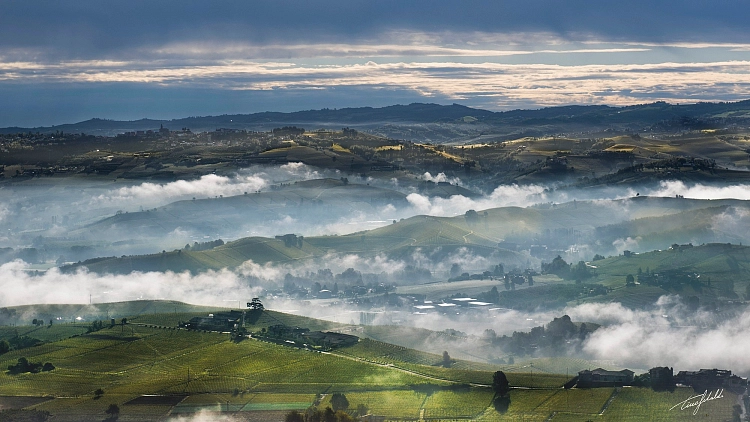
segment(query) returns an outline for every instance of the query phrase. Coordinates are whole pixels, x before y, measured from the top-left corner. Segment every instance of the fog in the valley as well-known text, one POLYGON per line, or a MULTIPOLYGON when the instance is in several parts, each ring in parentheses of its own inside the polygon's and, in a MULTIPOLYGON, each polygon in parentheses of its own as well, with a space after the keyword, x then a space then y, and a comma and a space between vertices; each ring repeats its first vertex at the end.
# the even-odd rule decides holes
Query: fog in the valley
MULTIPOLYGON (((494 310, 482 315, 411 315, 402 313, 383 317, 379 322, 393 324, 396 317, 398 324, 429 329, 441 334, 446 334, 446 330, 457 330, 462 337, 456 337, 454 332, 446 335, 434 335, 419 343, 407 339, 402 345, 438 354, 445 349, 452 356, 470 360, 485 361, 493 357, 507 357, 511 352, 490 348, 484 336, 486 330, 491 329, 499 336, 512 336, 514 331, 528 332, 534 327, 545 326, 555 318, 568 314, 573 321, 600 324, 600 328, 595 331, 577 348, 569 348, 561 355, 605 363, 611 366, 642 370, 657 366, 670 366, 680 370, 696 370, 700 368, 730 368, 737 373, 746 375, 750 373, 750 361, 746 358, 750 342, 746 334, 750 328, 750 309, 744 307, 725 313, 688 311, 677 296, 663 296, 655 305, 643 310, 633 310, 616 303, 590 303, 561 309, 532 312, 522 312, 508 309, 494 310)), ((301 313, 345 323, 357 320, 357 315, 342 309, 336 310, 316 309, 297 310, 301 313)), ((545 356, 538 354, 519 357, 525 359, 545 356)), ((395 336, 387 339, 393 343, 395 336)))
MULTIPOLYGON (((706 199, 750 199, 750 189, 745 185, 724 186, 690 185, 675 181, 639 188, 611 187, 580 189, 537 185, 502 185, 490 192, 470 194, 441 193, 433 189, 423 189, 426 184, 447 183, 471 190, 471 181, 445 175, 425 173, 415 181, 362 177, 329 170, 320 170, 298 162, 280 166, 256 166, 225 175, 209 174, 194 180, 137 183, 96 179, 36 179, 0 186, 0 248, 37 249, 36 262, 72 262, 100 256, 143 254, 175 249, 194 242, 219 239, 229 241, 250 236, 272 237, 280 234, 295 233, 307 236, 344 234, 380 227, 414 215, 461 216, 469 210, 479 211, 501 207, 554 206, 575 201, 597 201, 601 207, 612 207, 611 224, 659 214, 633 213, 621 202, 610 204, 610 200, 641 196, 706 199), (327 179, 330 186, 297 184, 327 179), (347 183, 331 188, 333 184, 345 179, 347 183)), ((584 258, 595 253, 648 249, 653 246, 635 236, 626 235, 619 238, 600 240, 596 246, 593 239, 566 246, 571 258, 584 258)), ((741 241, 747 237, 744 209, 735 209, 715 218, 713 228, 718 235, 716 241, 741 241)), ((13 257, 27 259, 17 253, 13 257)))
POLYGON ((669 248, 672 243, 750 242, 750 186, 746 185, 716 186, 669 181, 649 186, 576 189, 564 186, 502 185, 489 192, 474 191, 470 180, 427 173, 412 179, 362 177, 293 163, 282 166, 255 166, 226 175, 209 174, 194 180, 137 183, 96 179, 34 179, 0 186, 0 307, 61 303, 104 303, 140 299, 163 299, 220 307, 241 307, 252 298, 262 296, 268 308, 344 323, 359 324, 361 311, 374 314, 370 323, 430 329, 440 333, 406 345, 439 354, 445 349, 455 357, 495 363, 510 353, 487 342, 488 329, 500 337, 542 326, 566 313, 574 321, 602 325, 578 344, 563 351, 571 356, 636 368, 667 365, 682 369, 725 367, 742 372, 750 371, 744 352, 750 348, 745 334, 750 328, 750 312, 740 306, 729 312, 688 309, 677 296, 663 296, 655 305, 637 311, 615 303, 585 303, 575 306, 516 310, 497 307, 479 312, 415 312, 411 306, 392 303, 405 287, 444 282, 457 273, 484 274, 488 284, 464 293, 470 297, 502 285, 502 275, 490 274, 499 264, 507 271, 537 271, 556 254, 571 262, 590 261, 595 254, 609 255, 669 248), (305 236, 342 235, 387 226, 417 215, 459 218, 453 221, 469 226, 468 212, 477 210, 481 234, 502 247, 480 249, 469 246, 415 246, 398 252, 331 252, 314 258, 261 265, 249 259, 237 268, 199 272, 136 272, 126 275, 99 274, 82 269, 65 273, 55 266, 99 256, 154 253, 218 239, 229 241, 251 236, 271 237, 289 232, 305 236), (344 289, 358 284, 369 302, 314 299, 311 289, 333 289, 335 284, 344 289), (530 253, 528 247, 510 251, 505 246, 544 245, 544 254, 530 253))
MULTIPOLYGON (((530 207, 537 220, 520 222, 495 214, 492 231, 483 230, 491 241, 526 245, 527 252, 519 251, 513 257, 444 251, 439 247, 416 250, 400 260, 402 266, 414 266, 431 271, 435 280, 446 280, 451 266, 458 263, 464 270, 482 272, 496 264, 537 269, 558 254, 569 262, 590 261, 595 254, 607 255, 663 249, 673 243, 750 242, 750 207, 744 201, 750 198, 750 185, 715 186, 669 181, 639 188, 610 186, 584 189, 536 185, 500 185, 491 192, 472 191, 471 180, 426 173, 414 179, 360 177, 331 170, 321 170, 298 162, 280 166, 254 166, 226 175, 209 174, 196 179, 159 183, 153 182, 131 183, 98 179, 37 179, 0 186, 0 263, 20 259, 42 269, 97 257, 159 253, 219 239, 226 242, 250 236, 272 237, 290 232, 308 237, 319 235, 341 235, 381 227, 418 215, 462 218, 470 209, 481 212, 506 207, 530 207), (527 245, 544 245, 546 253, 529 255, 527 245), (666 203, 635 201, 648 197, 679 199, 666 203), (586 204, 586 211, 579 213, 577 204, 586 204), (449 189, 463 189, 458 194, 449 189)), ((326 255, 324 263, 310 263, 318 268, 353 268, 375 274, 378 259, 386 259, 388 251, 379 256, 362 257, 346 253, 326 255)), ((391 273, 399 265, 386 262, 391 273)), ((523 213, 514 217, 524 221, 523 213)))
MULTIPOLYGON (((638 369, 666 365, 681 369, 696 369, 700 367, 731 368, 741 374, 750 372, 750 362, 746 357, 750 342, 746 334, 750 328, 750 311, 745 306, 721 313, 690 309, 676 296, 663 296, 657 303, 645 309, 637 310, 627 308, 618 303, 588 303, 569 307, 528 312, 497 308, 486 310, 481 313, 415 314, 405 307, 403 311, 391 310, 380 312, 374 323, 431 329, 438 333, 455 330, 450 336, 433 336, 417 343, 410 338, 408 346, 438 354, 445 350, 455 357, 480 361, 505 356, 507 352, 488 346, 484 330, 492 329, 498 336, 511 336, 514 331, 527 332, 533 327, 546 325, 554 318, 567 314, 573 321, 601 324, 577 349, 565 350, 563 354, 638 369)), ((251 298, 266 293, 265 302, 268 308, 347 324, 360 322, 360 308, 342 301, 311 300, 301 301, 273 297, 266 289, 283 279, 289 267, 262 266, 249 262, 235 270, 211 271, 196 275, 166 272, 133 273, 129 275, 100 275, 82 271, 72 274, 62 274, 55 269, 33 276, 24 263, 17 261, 0 266, 0 287, 4 293, 0 300, 0 306, 47 303, 100 303, 140 299, 167 299, 218 307, 242 307, 251 298)), ((376 271, 403 264, 378 259, 360 263, 376 271)), ((355 265, 352 258, 345 258, 335 266, 355 265)), ((74 315, 60 315, 64 320, 74 315)))
POLYGON ((232 300, 236 308, 238 300, 250 299, 260 294, 262 289, 257 285, 249 285, 243 278, 242 272, 229 270, 211 271, 195 275, 187 273, 155 272, 142 273, 138 272, 127 275, 100 275, 82 271, 71 274, 62 274, 55 267, 42 274, 35 274, 28 271, 28 265, 20 261, 14 261, 0 266, 0 285, 5 292, 0 299, 0 307, 30 304, 40 304, 77 303, 82 304, 147 299, 160 299, 177 300, 189 303, 217 306, 232 306, 225 301, 232 300))

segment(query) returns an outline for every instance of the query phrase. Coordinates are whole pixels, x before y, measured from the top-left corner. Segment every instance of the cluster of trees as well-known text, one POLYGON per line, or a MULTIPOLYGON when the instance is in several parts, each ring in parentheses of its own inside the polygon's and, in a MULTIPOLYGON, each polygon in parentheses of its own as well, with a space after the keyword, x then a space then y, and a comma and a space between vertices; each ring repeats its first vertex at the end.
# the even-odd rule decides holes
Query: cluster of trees
POLYGON ((530 287, 534 285, 533 275, 534 273, 530 270, 527 269, 524 274, 516 273, 509 273, 504 275, 504 286, 505 290, 515 290, 515 285, 521 285, 528 281, 530 287))
POLYGON ((296 136, 304 134, 305 130, 304 128, 299 128, 295 126, 285 126, 281 128, 274 128, 272 131, 273 135, 278 136, 296 136))
POLYGON ((221 239, 216 239, 218 240, 203 242, 194 242, 192 246, 189 244, 185 244, 184 250, 189 251, 189 250, 196 251, 210 250, 216 247, 224 245, 225 242, 221 239))
POLYGON ((19 336, 17 335, 8 339, 0 339, 0 354, 6 353, 11 350, 17 350, 32 347, 43 343, 41 340, 27 336, 19 336))
POLYGON ((320 269, 316 272, 308 271, 305 275, 299 276, 288 273, 284 276, 283 292, 291 296, 302 299, 312 296, 317 296, 321 290, 329 290, 333 296, 356 297, 371 293, 383 294, 393 290, 395 286, 388 282, 392 278, 426 281, 432 279, 429 271, 411 266, 407 266, 401 271, 391 274, 368 274, 349 268, 339 274, 335 274, 329 269, 320 269))
POLYGON ((586 265, 584 261, 580 261, 575 265, 568 263, 558 255, 551 263, 541 263, 543 273, 554 274, 566 280, 574 280, 578 282, 591 278, 596 274, 586 265))
POLYGON ((353 422, 357 420, 356 418, 367 415, 369 410, 364 404, 359 404, 355 410, 351 411, 349 409, 350 404, 344 393, 333 393, 330 402, 331 405, 322 410, 316 407, 319 403, 319 397, 312 406, 302 413, 294 410, 286 414, 285 421, 288 422, 353 422))
MULTIPOLYGON (((35 318, 32 321, 32 325, 39 327, 45 324, 45 322, 43 319, 39 319, 35 318)), ((53 321, 51 318, 49 321, 49 322, 50 327, 53 323, 53 321)))
MULTIPOLYGON (((580 298, 606 295, 610 289, 600 284, 577 283, 573 284, 566 283, 552 284, 547 284, 535 287, 533 291, 527 290, 515 290, 515 282, 510 282, 508 291, 498 291, 497 287, 493 287, 490 291, 479 293, 476 298, 481 301, 488 302, 518 310, 527 310, 532 311, 539 308, 562 308, 570 301, 580 298)), ((463 293, 454 297, 466 297, 463 293)), ((521 277, 515 280, 521 281, 525 278, 521 277)))
POLYGON ((450 277, 448 282, 468 280, 481 280, 495 277, 499 278, 504 276, 504 268, 502 264, 499 264, 488 270, 481 273, 469 274, 468 272, 464 272, 459 264, 453 263, 450 270, 450 277))
POLYGON ((15 365, 9 365, 8 369, 11 374, 30 373, 38 373, 44 371, 51 371, 55 369, 54 365, 49 362, 43 364, 36 362, 29 362, 27 358, 23 357, 20 357, 15 365))
POLYGON ((577 349, 581 347, 582 343, 597 327, 592 326, 582 323, 578 326, 572 322, 568 314, 558 318, 554 318, 546 327, 542 326, 534 327, 528 332, 513 332, 512 336, 504 336, 500 337, 494 336, 490 333, 485 337, 493 346, 501 348, 504 352, 519 355, 556 356, 566 354, 569 348, 577 349))
POLYGON ((101 330, 105 327, 105 325, 104 321, 100 320, 96 320, 91 323, 87 329, 87 333, 90 333, 95 332, 101 330))

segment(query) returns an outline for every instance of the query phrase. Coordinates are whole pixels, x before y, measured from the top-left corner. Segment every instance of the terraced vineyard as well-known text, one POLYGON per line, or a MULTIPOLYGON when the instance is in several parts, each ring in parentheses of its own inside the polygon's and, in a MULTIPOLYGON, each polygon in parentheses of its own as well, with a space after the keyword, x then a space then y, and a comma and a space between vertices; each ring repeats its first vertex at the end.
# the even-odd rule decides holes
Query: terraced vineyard
MULTIPOLYGON (((639 388, 561 389, 568 377, 553 372, 563 365, 576 366, 576 361, 539 360, 531 373, 523 362, 505 368, 511 385, 510 405, 504 413, 494 409, 491 385, 494 366, 457 360, 452 369, 436 366, 441 356, 367 339, 354 346, 323 353, 249 339, 238 343, 232 342, 226 334, 180 330, 165 324, 192 314, 179 312, 130 317, 131 324, 108 327, 93 333, 62 337, 77 325, 49 327, 50 333, 58 329, 61 339, 38 346, 0 355, 0 366, 7 367, 23 356, 34 362, 52 362, 57 368, 47 372, 12 375, 7 372, 0 373, 0 402, 28 409, 48 411, 58 421, 99 421, 106 418, 105 411, 110 404, 117 404, 121 410, 120 420, 153 420, 190 415, 205 409, 216 414, 263 420, 281 420, 289 410, 304 410, 312 405, 329 406, 333 392, 346 394, 352 411, 360 405, 389 420, 476 420, 480 421, 533 420, 622 420, 624 414, 637 420, 678 420, 685 415, 667 409, 691 395, 693 390, 679 389, 673 393, 658 393, 639 388), (95 393, 98 388, 104 391, 100 398, 95 393)), ((264 326, 281 323, 317 324, 311 319, 266 311, 256 326, 264 326)), ((725 392, 726 398, 704 406, 709 415, 729 418, 735 397, 725 392)), ((48 328, 17 327, 22 332, 48 328)), ((316 322, 322 329, 330 323, 316 322)))

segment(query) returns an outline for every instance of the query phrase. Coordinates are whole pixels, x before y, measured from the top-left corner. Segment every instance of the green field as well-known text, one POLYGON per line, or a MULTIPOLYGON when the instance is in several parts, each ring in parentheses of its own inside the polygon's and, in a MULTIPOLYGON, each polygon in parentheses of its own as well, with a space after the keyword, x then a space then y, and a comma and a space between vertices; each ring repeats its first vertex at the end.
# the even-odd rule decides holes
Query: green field
MULTIPOLYGON (((7 372, 0 372, 0 406, 50 412, 56 421, 103 420, 108 404, 117 404, 121 409, 120 420, 156 420, 193 414, 205 409, 231 417, 281 421, 289 410, 303 410, 316 403, 321 407, 329 406, 332 392, 345 393, 352 411, 361 405, 388 420, 550 420, 631 420, 679 420, 683 413, 664 411, 692 394, 692 390, 678 389, 673 393, 659 393, 637 388, 563 389, 561 385, 569 379, 560 369, 585 365, 574 360, 535 360, 534 372, 517 372, 529 370, 524 361, 514 365, 496 366, 459 360, 450 368, 435 366, 442 356, 364 338, 355 346, 322 353, 250 339, 238 343, 232 342, 227 334, 181 330, 167 325, 176 319, 197 314, 146 314, 130 317, 127 325, 108 326, 97 332, 64 337, 81 325, 57 326, 46 328, 19 327, 2 329, 30 333, 44 330, 60 333, 45 344, 0 355, 0 367, 12 366, 22 355, 33 362, 51 362, 57 367, 53 371, 12 375, 7 372), (493 404, 492 373, 499 369, 505 370, 511 385, 510 404, 505 413, 498 413, 493 404), (94 394, 98 388, 105 393, 99 398, 94 394)), ((332 327, 330 323, 274 312, 266 312, 252 329, 279 323, 313 325, 320 329, 332 327)), ((730 417, 734 396, 725 392, 727 398, 704 405, 708 416, 730 417)))

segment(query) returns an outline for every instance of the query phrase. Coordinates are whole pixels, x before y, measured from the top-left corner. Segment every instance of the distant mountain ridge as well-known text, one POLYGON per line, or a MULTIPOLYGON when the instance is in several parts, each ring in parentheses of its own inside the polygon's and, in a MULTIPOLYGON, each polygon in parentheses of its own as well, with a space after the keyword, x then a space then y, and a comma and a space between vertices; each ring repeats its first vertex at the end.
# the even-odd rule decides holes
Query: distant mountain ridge
POLYGON ((0 133, 38 132, 45 133, 60 131, 65 132, 110 135, 126 131, 157 129, 161 126, 174 130, 189 128, 195 131, 212 131, 219 128, 259 130, 268 130, 281 125, 308 125, 307 130, 326 125, 362 127, 374 127, 386 125, 435 124, 477 125, 488 128, 502 126, 559 128, 616 126, 620 128, 640 129, 656 125, 665 129, 672 127, 698 127, 709 124, 750 122, 750 99, 732 103, 700 103, 684 105, 676 105, 663 102, 621 107, 602 105, 578 105, 551 107, 534 110, 518 110, 495 112, 456 104, 448 105, 417 103, 406 105, 395 105, 377 108, 369 107, 309 110, 285 113, 281 112, 267 112, 213 116, 190 117, 168 120, 146 119, 130 121, 120 121, 96 118, 76 123, 31 128, 13 127, 0 128, 0 133))

